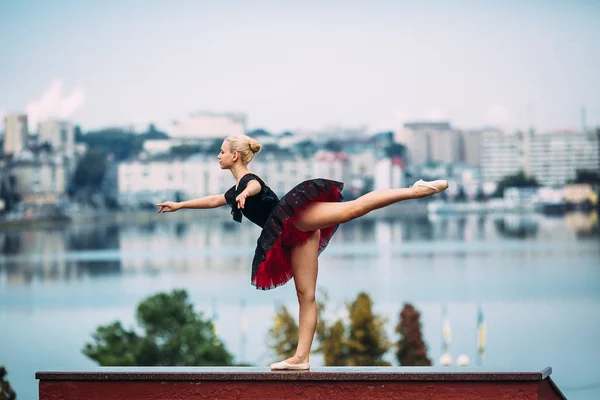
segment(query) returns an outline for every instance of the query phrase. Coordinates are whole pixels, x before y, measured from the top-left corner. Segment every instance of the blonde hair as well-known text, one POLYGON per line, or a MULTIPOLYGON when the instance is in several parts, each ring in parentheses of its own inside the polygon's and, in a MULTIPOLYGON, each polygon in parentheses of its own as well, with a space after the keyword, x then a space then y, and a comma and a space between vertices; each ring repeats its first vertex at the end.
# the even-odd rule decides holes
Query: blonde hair
POLYGON ((251 162, 255 154, 261 151, 261 144, 256 140, 245 135, 237 135, 235 136, 228 136, 225 140, 229 142, 231 151, 235 151, 240 153, 242 162, 245 165, 251 162))

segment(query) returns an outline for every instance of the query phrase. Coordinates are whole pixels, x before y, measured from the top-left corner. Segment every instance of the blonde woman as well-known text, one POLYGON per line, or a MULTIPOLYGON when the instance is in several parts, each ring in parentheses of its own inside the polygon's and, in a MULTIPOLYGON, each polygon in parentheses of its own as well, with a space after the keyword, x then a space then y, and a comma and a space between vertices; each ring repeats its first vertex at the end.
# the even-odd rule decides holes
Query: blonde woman
POLYGON ((257 289, 268 290, 284 284, 293 277, 299 304, 299 339, 295 355, 287 360, 271 364, 272 370, 306 370, 310 368, 309 357, 317 322, 317 310, 315 298, 319 254, 323 251, 340 224, 356 219, 372 211, 400 201, 425 197, 444 191, 449 186, 446 180, 428 182, 420 180, 410 188, 382 189, 368 193, 355 200, 342 202, 343 183, 320 178, 308 180, 299 184, 280 199, 260 177, 249 171, 248 165, 262 147, 256 140, 244 135, 226 137, 217 156, 221 169, 230 170, 237 183, 225 193, 182 202, 165 202, 157 204, 159 213, 173 212, 182 209, 205 209, 229 205, 234 221, 241 222, 243 216, 261 227, 262 231, 258 239, 252 266, 251 282, 257 289))

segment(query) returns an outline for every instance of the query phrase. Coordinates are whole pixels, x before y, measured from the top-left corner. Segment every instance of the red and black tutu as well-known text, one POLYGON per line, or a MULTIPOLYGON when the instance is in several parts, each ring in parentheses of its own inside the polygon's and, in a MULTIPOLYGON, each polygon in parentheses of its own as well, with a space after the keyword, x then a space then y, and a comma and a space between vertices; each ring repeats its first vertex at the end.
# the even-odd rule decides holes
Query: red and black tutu
MULTIPOLYGON (((252 266, 252 275, 251 282, 257 289, 268 290, 282 285, 289 281, 292 277, 290 250, 292 246, 305 243, 315 232, 303 232, 296 228, 293 223, 301 211, 312 202, 340 202, 343 198, 341 192, 343 188, 343 183, 325 179, 312 179, 300 183, 286 194, 273 208, 266 221, 258 239, 252 266)), ((318 255, 325 249, 339 225, 333 225, 321 230, 318 255)))

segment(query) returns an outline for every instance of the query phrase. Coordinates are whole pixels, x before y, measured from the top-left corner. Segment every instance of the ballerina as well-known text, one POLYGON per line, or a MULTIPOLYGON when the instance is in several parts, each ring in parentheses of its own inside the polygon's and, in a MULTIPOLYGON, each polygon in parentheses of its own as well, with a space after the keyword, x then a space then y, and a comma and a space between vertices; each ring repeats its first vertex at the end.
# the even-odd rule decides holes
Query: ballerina
POLYGON ((318 269, 318 257, 328 244, 339 225, 363 216, 372 211, 405 200, 427 197, 445 190, 448 186, 447 180, 426 181, 420 180, 408 188, 381 189, 370 192, 354 200, 343 202, 342 191, 344 183, 320 178, 307 180, 297 185, 280 199, 260 177, 249 171, 248 165, 261 149, 260 143, 246 135, 230 136, 224 140, 218 158, 221 169, 230 171, 237 183, 224 193, 181 202, 166 201, 156 204, 159 213, 175 212, 180 209, 206 209, 229 205, 234 220, 241 223, 243 216, 262 228, 257 244, 252 264, 251 283, 258 289, 266 290, 281 286, 293 278, 299 305, 299 338, 295 355, 285 360, 270 365, 271 370, 306 370, 310 368, 309 357, 317 323, 317 309, 315 293, 318 269))

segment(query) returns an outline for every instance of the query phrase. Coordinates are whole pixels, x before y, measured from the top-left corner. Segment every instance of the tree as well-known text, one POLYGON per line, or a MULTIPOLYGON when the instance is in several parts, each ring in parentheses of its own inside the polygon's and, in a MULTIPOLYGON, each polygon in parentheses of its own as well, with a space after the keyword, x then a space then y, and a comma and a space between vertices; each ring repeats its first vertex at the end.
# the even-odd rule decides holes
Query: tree
POLYGON ((477 191, 475 196, 475 200, 479 202, 484 201, 486 200, 486 196, 482 188, 483 187, 479 187, 477 191))
POLYGON ((79 125, 75 125, 74 130, 74 139, 76 143, 82 142, 83 134, 80 126, 79 125))
POLYGON ((505 188, 512 187, 538 187, 540 186, 537 180, 533 177, 528 176, 522 171, 518 172, 518 173, 504 177, 498 184, 495 192, 493 197, 502 197, 504 193, 505 188))
POLYGON ((272 134, 266 130, 261 128, 250 131, 250 132, 247 133, 247 135, 253 138, 255 138, 257 139, 263 136, 272 136, 272 134))
MULTIPOLYGON (((347 305, 350 316, 350 322, 348 327, 339 319, 330 325, 323 317, 327 295, 324 291, 321 297, 325 300, 317 303, 318 321, 315 334, 316 346, 312 353, 322 353, 326 366, 390 365, 381 359, 391 346, 386 339, 383 327, 384 321, 381 317, 372 314, 371 300, 366 293, 360 293, 354 302, 347 305)), ((283 305, 276 311, 274 327, 269 330, 270 338, 269 345, 279 357, 286 358, 293 356, 298 343, 298 323, 283 305)))
POLYGON ((275 315, 275 322, 273 327, 268 331, 271 339, 269 345, 274 351, 278 357, 281 357, 286 359, 293 356, 297 347, 299 338, 299 328, 293 316, 289 312, 286 307, 282 305, 277 311, 275 315))
POLYGON ((384 151, 387 157, 392 157, 396 156, 404 158, 406 154, 406 146, 402 144, 396 143, 392 143, 390 144, 384 148, 384 151))
POLYGON ((170 151, 173 156, 186 157, 187 157, 200 152, 200 147, 196 145, 182 144, 184 145, 180 145, 171 147, 170 151))
POLYGON ((99 148, 92 148, 81 158, 76 167, 73 179, 73 184, 75 191, 80 190, 87 190, 93 192, 99 189, 104 177, 107 167, 106 155, 103 149, 99 148))
POLYGON ((168 139, 169 137, 166 133, 161 131, 157 130, 154 124, 149 124, 147 131, 141 135, 145 140, 152 139, 168 139))
POLYGON ((167 139, 170 137, 164 132, 160 131, 152 124, 150 124, 147 131, 139 134, 120 128, 107 128, 82 134, 80 128, 76 126, 76 141, 86 144, 90 150, 95 149, 103 150, 106 154, 113 153, 117 161, 128 159, 136 155, 143 149, 143 145, 146 140, 153 139, 167 139))
POLYGON ((568 183, 585 184, 600 185, 600 172, 595 171, 591 170, 576 170, 576 178, 568 183))
POLYGON ((4 177, 3 174, 8 172, 4 171, 0 171, 0 200, 4 201, 5 207, 5 211, 10 211, 20 200, 20 196, 16 189, 16 183, 17 185, 16 177, 12 176, 8 176, 4 177))
POLYGON ((404 304, 402 311, 400 313, 400 321, 396 327, 395 331, 400 334, 400 339, 397 344, 397 348, 396 357, 401 366, 431 366, 431 361, 427 355, 427 349, 422 337, 420 319, 420 313, 410 304, 404 304))
POLYGON ((170 293, 161 293, 148 297, 137 306, 136 321, 146 335, 140 336, 133 330, 126 330, 117 320, 111 324, 98 327, 93 335, 93 343, 87 343, 82 351, 87 356, 103 366, 208 366, 231 365, 233 358, 215 332, 212 321, 204 319, 202 313, 196 313, 185 290, 174 290, 170 293))
POLYGON ((372 366, 391 365, 382 358, 389 349, 390 345, 386 338, 384 327, 384 320, 379 316, 374 315, 372 311, 372 302, 368 294, 361 292, 353 303, 348 305, 349 317, 349 334, 347 342, 347 357, 348 365, 353 366, 372 366))
POLYGON ((324 149, 331 152, 338 152, 342 151, 343 147, 343 145, 342 141, 336 140, 328 140, 324 145, 324 149))
POLYGON ((322 353, 324 359, 325 365, 332 366, 341 366, 346 365, 347 353, 346 329, 342 320, 337 320, 331 327, 324 318, 325 310, 325 306, 328 301, 328 294, 324 289, 320 289, 320 295, 321 301, 317 302, 317 306, 318 320, 316 330, 316 340, 317 346, 313 353, 322 353))
POLYGON ((456 195, 455 196, 454 200, 457 202, 463 202, 467 201, 467 195, 465 190, 463 186, 461 185, 458 190, 456 195))
POLYGON ((0 365, 0 400, 16 400, 16 393, 12 388, 9 382, 5 378, 7 374, 5 367, 0 365))
POLYGON ((305 140, 298 142, 294 147, 295 151, 296 151, 300 154, 305 157, 313 156, 314 154, 317 150, 317 146, 313 141, 309 140, 305 140))
MULTIPOLYGON (((299 339, 299 328, 295 318, 291 315, 286 307, 282 305, 276 312, 275 317, 274 325, 269 331, 269 340, 268 344, 278 357, 284 358, 288 358, 294 355, 299 339)), ((322 342, 327 333, 328 328, 326 322, 323 317, 325 310, 325 304, 328 299, 327 291, 320 289, 320 295, 321 301, 317 301, 317 308, 318 320, 315 335, 318 342, 322 342)), ((317 347, 312 353, 318 353, 321 349, 317 347)))
POLYGON ((101 130, 88 132, 81 136, 81 142, 86 144, 91 151, 92 149, 100 151, 102 150, 105 154, 112 153, 114 154, 117 161, 120 161, 129 158, 142 150, 143 141, 136 140, 136 135, 133 133, 120 128, 107 128, 101 130))
POLYGON ((346 328, 341 320, 337 320, 331 327, 328 327, 326 332, 321 341, 320 351, 323 355, 325 365, 330 366, 341 366, 348 365, 348 346, 345 332, 346 328))

